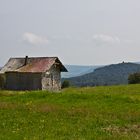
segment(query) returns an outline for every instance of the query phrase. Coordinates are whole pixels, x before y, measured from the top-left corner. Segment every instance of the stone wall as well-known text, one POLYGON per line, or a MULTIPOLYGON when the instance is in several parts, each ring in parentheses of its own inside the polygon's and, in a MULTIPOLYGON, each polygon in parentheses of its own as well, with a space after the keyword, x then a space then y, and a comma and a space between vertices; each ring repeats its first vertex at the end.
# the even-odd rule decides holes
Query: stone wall
POLYGON ((6 73, 6 89, 11 90, 40 90, 42 89, 41 80, 41 73, 23 73, 13 72, 10 72, 6 73))
POLYGON ((42 74, 42 90, 58 91, 61 89, 61 75, 59 66, 55 65, 53 65, 51 69, 50 70, 50 71, 45 72, 47 73, 42 74))

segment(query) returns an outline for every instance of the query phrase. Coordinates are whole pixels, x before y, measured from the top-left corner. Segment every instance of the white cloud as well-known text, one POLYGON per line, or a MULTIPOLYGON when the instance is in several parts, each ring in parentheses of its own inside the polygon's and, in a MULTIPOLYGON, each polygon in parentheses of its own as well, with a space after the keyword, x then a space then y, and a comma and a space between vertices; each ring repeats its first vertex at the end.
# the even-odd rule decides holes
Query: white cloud
POLYGON ((93 41, 94 41, 99 44, 100 43, 101 44, 105 43, 106 44, 119 44, 121 42, 119 38, 115 36, 112 36, 104 34, 97 34, 93 36, 93 41))
POLYGON ((134 41, 132 40, 127 39, 123 41, 125 42, 123 43, 130 44, 134 43, 134 41))
POLYGON ((45 37, 40 36, 30 32, 25 32, 23 35, 23 41, 27 42, 33 45, 44 45, 48 43, 48 39, 45 37))

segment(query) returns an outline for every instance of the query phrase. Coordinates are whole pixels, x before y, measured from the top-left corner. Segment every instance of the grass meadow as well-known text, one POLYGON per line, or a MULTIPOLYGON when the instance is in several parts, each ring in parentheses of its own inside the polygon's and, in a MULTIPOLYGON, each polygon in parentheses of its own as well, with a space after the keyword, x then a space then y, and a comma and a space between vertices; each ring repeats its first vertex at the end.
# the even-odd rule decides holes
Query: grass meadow
POLYGON ((58 93, 52 93, 45 91, 0 91, 0 140, 139 140, 140 138, 140 85, 128 85, 126 86, 115 86, 78 88, 71 88, 65 89, 58 93))

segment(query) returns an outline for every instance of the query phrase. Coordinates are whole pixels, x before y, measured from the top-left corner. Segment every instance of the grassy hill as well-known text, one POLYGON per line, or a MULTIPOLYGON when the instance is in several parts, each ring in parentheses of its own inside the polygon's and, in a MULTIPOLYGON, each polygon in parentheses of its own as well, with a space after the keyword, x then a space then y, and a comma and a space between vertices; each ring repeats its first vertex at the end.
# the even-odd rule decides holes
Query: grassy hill
POLYGON ((85 88, 72 88, 66 89, 59 93, 49 93, 45 91, 37 91, 27 92, 0 91, 0 140, 94 140, 92 139, 101 140, 128 140, 132 139, 135 140, 140 139, 140 85, 130 85, 128 86, 117 86, 107 87, 85 88))
POLYGON ((121 63, 117 64, 114 64, 106 66, 99 68, 96 69, 92 72, 91 73, 76 77, 66 79, 69 80, 72 85, 77 86, 91 86, 108 85, 116 85, 127 84, 128 82, 128 76, 133 73, 138 72, 140 72, 140 64, 130 63, 121 63))

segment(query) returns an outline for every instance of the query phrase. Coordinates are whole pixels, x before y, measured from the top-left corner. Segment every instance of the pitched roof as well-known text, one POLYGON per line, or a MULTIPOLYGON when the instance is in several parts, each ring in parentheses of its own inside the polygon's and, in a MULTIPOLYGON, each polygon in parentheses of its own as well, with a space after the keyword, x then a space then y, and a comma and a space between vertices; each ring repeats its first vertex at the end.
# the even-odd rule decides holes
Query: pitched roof
POLYGON ((26 58, 10 58, 6 65, 1 69, 0 73, 11 72, 11 71, 14 72, 36 72, 34 73, 39 72, 44 72, 50 69, 53 64, 58 64, 60 67, 60 71, 63 72, 67 72, 67 70, 63 65, 58 58, 59 57, 29 57, 28 59, 27 57, 27 62, 25 65, 26 58))

